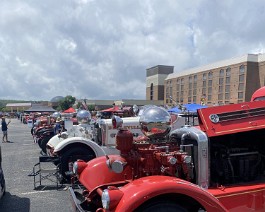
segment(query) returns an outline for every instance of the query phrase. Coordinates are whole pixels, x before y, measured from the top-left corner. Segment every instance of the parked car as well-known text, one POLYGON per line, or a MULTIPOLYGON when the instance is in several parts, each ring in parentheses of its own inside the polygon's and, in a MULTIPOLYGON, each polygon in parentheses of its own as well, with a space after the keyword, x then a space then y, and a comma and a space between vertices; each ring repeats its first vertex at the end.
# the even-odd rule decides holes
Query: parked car
POLYGON ((4 195, 6 190, 5 180, 3 171, 2 166, 2 158, 1 145, 0 147, 0 197, 1 199, 4 195))
MULTIPOLYGON (((120 150, 121 155, 112 155, 96 158, 88 162, 80 161, 75 162, 73 171, 81 184, 84 186, 83 191, 75 190, 75 185, 69 189, 73 199, 73 204, 78 211, 202 211, 265 211, 264 197, 265 179, 264 171, 265 163, 265 146, 264 142, 265 126, 265 101, 249 102, 198 109, 198 119, 199 127, 187 126, 171 131, 169 129, 170 121, 169 114, 160 108, 152 108, 145 110, 139 121, 143 132, 148 138, 135 143, 132 133, 128 130, 121 128, 116 136, 116 148, 120 150)), ((113 121, 113 126, 119 127, 121 122, 117 117, 113 121)))

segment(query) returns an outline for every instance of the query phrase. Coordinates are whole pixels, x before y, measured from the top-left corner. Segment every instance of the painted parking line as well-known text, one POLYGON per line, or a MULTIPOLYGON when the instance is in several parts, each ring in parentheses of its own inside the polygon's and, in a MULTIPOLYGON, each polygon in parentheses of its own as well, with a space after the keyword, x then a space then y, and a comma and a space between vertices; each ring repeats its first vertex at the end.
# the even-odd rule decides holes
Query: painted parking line
POLYGON ((52 191, 49 190, 45 190, 47 191, 35 191, 29 192, 21 193, 21 195, 28 195, 42 193, 47 193, 52 191))

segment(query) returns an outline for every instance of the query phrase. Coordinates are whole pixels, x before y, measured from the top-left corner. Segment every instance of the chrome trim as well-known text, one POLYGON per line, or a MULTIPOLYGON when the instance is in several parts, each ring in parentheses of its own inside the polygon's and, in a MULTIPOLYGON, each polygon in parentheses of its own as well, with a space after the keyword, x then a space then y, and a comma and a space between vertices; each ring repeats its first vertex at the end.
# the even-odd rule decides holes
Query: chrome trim
MULTIPOLYGON (((170 136, 174 135, 174 137, 178 137, 179 139, 183 139, 187 136, 197 142, 198 146, 197 153, 198 151, 197 158, 195 154, 194 158, 195 156, 196 158, 194 160, 195 165, 197 173, 197 177, 196 181, 197 185, 198 185, 206 190, 209 186, 209 159, 208 138, 206 134, 202 131, 194 127, 187 127, 185 126, 183 127, 175 130, 170 133, 170 136)), ((182 143, 185 140, 181 140, 182 143)), ((185 149, 185 144, 184 147, 185 149)))
POLYGON ((72 198, 71 197, 71 201, 74 211, 83 212, 85 212, 85 210, 83 210, 79 203, 80 202, 77 197, 76 194, 76 193, 71 186, 70 188, 69 186, 69 191, 72 198))

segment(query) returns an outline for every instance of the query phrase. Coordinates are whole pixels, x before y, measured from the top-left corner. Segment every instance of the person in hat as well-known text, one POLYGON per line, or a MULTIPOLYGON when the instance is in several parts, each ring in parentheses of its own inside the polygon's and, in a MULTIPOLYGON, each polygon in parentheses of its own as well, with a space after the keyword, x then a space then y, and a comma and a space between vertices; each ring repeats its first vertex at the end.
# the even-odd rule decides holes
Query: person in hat
POLYGON ((60 117, 59 116, 56 120, 56 122, 54 128, 54 133, 55 135, 60 133, 62 129, 61 122, 62 121, 60 117))
POLYGON ((7 122, 6 124, 5 117, 2 117, 1 127, 2 129, 3 134, 3 138, 2 142, 4 143, 9 142, 8 139, 8 135, 7 131, 8 127, 7 127, 11 121, 9 120, 8 124, 7 122))

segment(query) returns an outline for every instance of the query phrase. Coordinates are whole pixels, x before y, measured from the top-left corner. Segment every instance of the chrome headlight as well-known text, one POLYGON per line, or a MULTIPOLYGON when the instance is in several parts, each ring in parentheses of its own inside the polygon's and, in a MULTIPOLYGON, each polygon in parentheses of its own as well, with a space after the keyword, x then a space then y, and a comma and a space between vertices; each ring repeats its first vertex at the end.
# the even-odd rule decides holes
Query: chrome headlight
POLYGON ((77 170, 78 172, 78 162, 76 162, 78 161, 74 162, 73 167, 73 172, 76 176, 78 174, 77 170))
POLYGON ((108 189, 104 189, 104 191, 103 191, 101 199, 103 208, 105 209, 109 209, 110 203, 110 198, 108 189))
POLYGON ((186 164, 191 163, 192 159, 191 156, 185 156, 184 159, 184 163, 188 163, 186 164))

